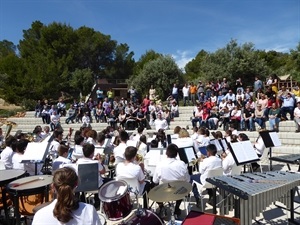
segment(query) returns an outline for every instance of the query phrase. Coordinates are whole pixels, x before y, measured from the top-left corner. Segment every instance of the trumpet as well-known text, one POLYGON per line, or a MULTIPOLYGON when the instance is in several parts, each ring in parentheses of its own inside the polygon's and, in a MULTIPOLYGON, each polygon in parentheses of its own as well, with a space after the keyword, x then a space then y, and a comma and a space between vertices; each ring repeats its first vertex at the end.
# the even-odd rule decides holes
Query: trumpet
POLYGON ((144 161, 144 157, 140 154, 136 154, 135 160, 139 163, 143 162, 144 161))
POLYGON ((198 163, 198 159, 192 158, 190 162, 189 161, 189 166, 194 166, 198 163))

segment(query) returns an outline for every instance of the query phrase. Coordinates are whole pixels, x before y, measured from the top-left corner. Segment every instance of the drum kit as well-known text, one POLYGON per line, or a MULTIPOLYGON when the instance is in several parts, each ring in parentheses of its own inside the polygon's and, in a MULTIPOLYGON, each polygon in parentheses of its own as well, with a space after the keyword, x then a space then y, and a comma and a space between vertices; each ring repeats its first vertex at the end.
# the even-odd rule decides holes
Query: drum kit
MULTIPOLYGON (((133 205, 130 198, 130 189, 127 183, 121 180, 117 181, 113 180, 104 184, 99 191, 99 197, 102 202, 102 211, 104 214, 98 212, 99 217, 101 220, 102 224, 106 224, 106 219, 111 221, 115 221, 122 220, 118 225, 136 225, 140 224, 147 225, 160 225, 164 224, 163 220, 157 215, 149 209, 141 209, 139 205, 137 209, 132 211, 133 205)), ((152 201, 157 202, 169 202, 178 200, 182 199, 189 194, 192 189, 192 185, 190 183, 182 181, 173 181, 166 183, 162 184, 155 187, 149 192, 148 196, 152 201)), ((175 216, 172 214, 171 218, 175 216)), ((171 209, 171 212, 175 211, 171 209)), ((171 222, 170 224, 175 224, 171 222)))

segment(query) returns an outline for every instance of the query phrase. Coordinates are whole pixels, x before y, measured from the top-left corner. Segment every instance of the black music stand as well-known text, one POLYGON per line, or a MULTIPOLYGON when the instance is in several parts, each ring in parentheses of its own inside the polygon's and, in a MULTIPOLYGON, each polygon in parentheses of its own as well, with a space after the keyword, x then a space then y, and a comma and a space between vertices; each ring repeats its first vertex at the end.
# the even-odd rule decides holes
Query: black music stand
POLYGON ((216 147, 218 152, 221 151, 225 152, 228 148, 228 144, 226 138, 221 138, 223 139, 212 139, 208 142, 211 144, 214 144, 216 147))
POLYGON ((229 150, 230 150, 232 154, 234 159, 237 166, 259 161, 260 160, 252 144, 248 139, 247 141, 243 141, 239 142, 229 143, 229 150))
MULTIPOLYGON (((262 131, 259 133, 262 138, 263 141, 266 148, 269 148, 269 158, 273 157, 272 156, 272 147, 274 147, 281 146, 281 142, 278 136, 277 132, 273 131, 262 131)), ((270 160, 270 169, 272 172, 272 160, 270 160)))
POLYGON ((198 158, 198 157, 193 146, 189 146, 185 147, 179 148, 178 153, 180 159, 185 162, 185 164, 189 165, 189 163, 190 163, 198 158))

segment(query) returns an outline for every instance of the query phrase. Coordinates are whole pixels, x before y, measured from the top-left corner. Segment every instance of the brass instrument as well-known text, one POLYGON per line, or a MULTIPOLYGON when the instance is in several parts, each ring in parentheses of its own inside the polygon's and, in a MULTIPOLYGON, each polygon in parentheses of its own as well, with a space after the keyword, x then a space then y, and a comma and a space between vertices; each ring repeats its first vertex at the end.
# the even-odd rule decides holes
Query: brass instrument
POLYGON ((17 125, 16 123, 12 121, 8 121, 7 119, 0 119, 0 126, 1 126, 5 124, 6 125, 6 129, 4 138, 7 138, 9 136, 12 129, 12 128, 17 126, 17 125))
POLYGON ((200 160, 193 158, 192 158, 190 162, 189 161, 189 166, 195 166, 198 162, 200 160))
POLYGON ((135 160, 139 163, 143 162, 144 161, 144 157, 140 154, 136 154, 135 160))

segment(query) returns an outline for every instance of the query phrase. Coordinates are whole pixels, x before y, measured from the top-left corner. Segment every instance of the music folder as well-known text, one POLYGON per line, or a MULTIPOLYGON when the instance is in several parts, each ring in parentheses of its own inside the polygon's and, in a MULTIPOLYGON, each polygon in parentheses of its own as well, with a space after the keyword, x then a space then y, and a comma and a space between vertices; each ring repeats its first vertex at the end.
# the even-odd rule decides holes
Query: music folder
POLYGON ((281 146, 281 142, 278 136, 277 132, 273 131, 263 131, 259 132, 259 133, 262 138, 266 148, 281 146))
POLYGON ((198 157, 193 146, 186 146, 188 147, 183 147, 179 148, 178 153, 180 159, 186 163, 184 164, 188 164, 194 160, 198 158, 198 157))
POLYGON ((254 162, 259 161, 259 158, 250 140, 246 141, 243 141, 239 142, 229 143, 229 149, 231 152, 235 161, 236 165, 241 165, 254 162))
POLYGON ((226 138, 221 138, 223 139, 212 139, 208 142, 211 144, 214 144, 216 147, 218 152, 221 151, 226 151, 228 148, 228 146, 226 138))

